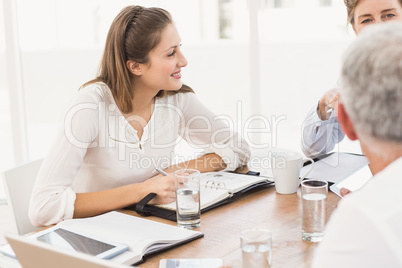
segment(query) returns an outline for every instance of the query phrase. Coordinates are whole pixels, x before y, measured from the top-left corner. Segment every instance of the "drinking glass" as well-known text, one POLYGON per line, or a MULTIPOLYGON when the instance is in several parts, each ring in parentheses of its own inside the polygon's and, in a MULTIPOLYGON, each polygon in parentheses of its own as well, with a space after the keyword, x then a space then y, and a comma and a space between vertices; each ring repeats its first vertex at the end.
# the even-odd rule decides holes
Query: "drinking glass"
POLYGON ((301 183, 302 209, 302 239, 306 241, 317 242, 321 241, 324 235, 325 224, 326 220, 326 201, 328 193, 328 183, 324 181, 316 180, 306 180, 301 183))
POLYGON ((242 258, 242 268, 253 268, 257 267, 262 268, 271 268, 271 233, 264 229, 260 229, 254 228, 247 230, 243 231, 240 236, 241 240, 242 258))
POLYGON ((177 222, 179 227, 185 227, 183 228, 191 229, 199 227, 201 222, 200 217, 200 171, 193 169, 182 169, 175 172, 174 174, 176 181, 176 202, 177 222))

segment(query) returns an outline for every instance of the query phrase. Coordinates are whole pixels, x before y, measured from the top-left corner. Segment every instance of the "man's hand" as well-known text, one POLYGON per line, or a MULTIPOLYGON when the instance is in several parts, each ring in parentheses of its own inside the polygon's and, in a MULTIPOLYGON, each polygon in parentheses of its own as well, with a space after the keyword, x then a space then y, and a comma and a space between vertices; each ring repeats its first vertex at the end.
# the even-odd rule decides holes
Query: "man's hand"
POLYGON ((345 188, 341 188, 340 191, 341 196, 344 197, 348 194, 352 192, 353 191, 348 190, 350 189, 345 188))

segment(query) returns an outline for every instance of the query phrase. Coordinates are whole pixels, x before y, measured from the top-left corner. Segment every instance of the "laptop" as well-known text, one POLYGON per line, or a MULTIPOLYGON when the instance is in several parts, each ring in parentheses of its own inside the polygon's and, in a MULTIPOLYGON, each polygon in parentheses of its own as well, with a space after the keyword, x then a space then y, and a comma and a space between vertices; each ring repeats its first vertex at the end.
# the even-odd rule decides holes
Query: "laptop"
POLYGON ((73 253, 36 240, 29 239, 15 234, 4 234, 16 255, 19 262, 23 268, 52 268, 56 267, 61 268, 82 267, 89 268, 127 268, 128 266, 111 261, 100 259, 84 253, 77 252, 73 253))

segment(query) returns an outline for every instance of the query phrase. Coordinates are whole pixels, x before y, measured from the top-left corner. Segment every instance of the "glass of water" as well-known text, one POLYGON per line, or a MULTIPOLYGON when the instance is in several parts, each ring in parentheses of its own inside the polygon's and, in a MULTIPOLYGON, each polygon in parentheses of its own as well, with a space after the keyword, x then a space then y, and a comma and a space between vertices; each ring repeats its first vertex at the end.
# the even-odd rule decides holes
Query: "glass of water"
POLYGON ((271 268, 271 234, 268 230, 255 228, 241 232, 240 239, 241 237, 242 261, 242 268, 253 268, 257 267, 262 268, 271 268))
POLYGON ((326 203, 328 192, 328 183, 324 181, 316 180, 306 180, 301 183, 302 209, 302 239, 306 241, 317 242, 321 241, 324 235, 324 232, 327 212, 326 203))
POLYGON ((198 228, 200 225, 200 171, 193 169, 182 169, 175 172, 174 174, 176 181, 176 208, 177 222, 179 227, 183 227, 189 229, 198 228))

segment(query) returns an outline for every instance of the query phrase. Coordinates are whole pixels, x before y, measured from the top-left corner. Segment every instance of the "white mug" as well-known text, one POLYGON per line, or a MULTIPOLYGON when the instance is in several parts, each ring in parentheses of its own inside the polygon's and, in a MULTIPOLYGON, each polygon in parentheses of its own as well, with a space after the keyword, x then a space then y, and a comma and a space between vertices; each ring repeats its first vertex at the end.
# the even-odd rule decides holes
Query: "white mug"
POLYGON ((273 153, 271 157, 271 165, 274 179, 275 183, 276 192, 280 194, 291 194, 296 193, 297 189, 302 181, 311 171, 314 165, 314 160, 310 158, 305 158, 300 154, 296 152, 290 151, 279 151, 273 153), (308 161, 312 163, 308 171, 300 177, 300 172, 303 164, 308 161))

